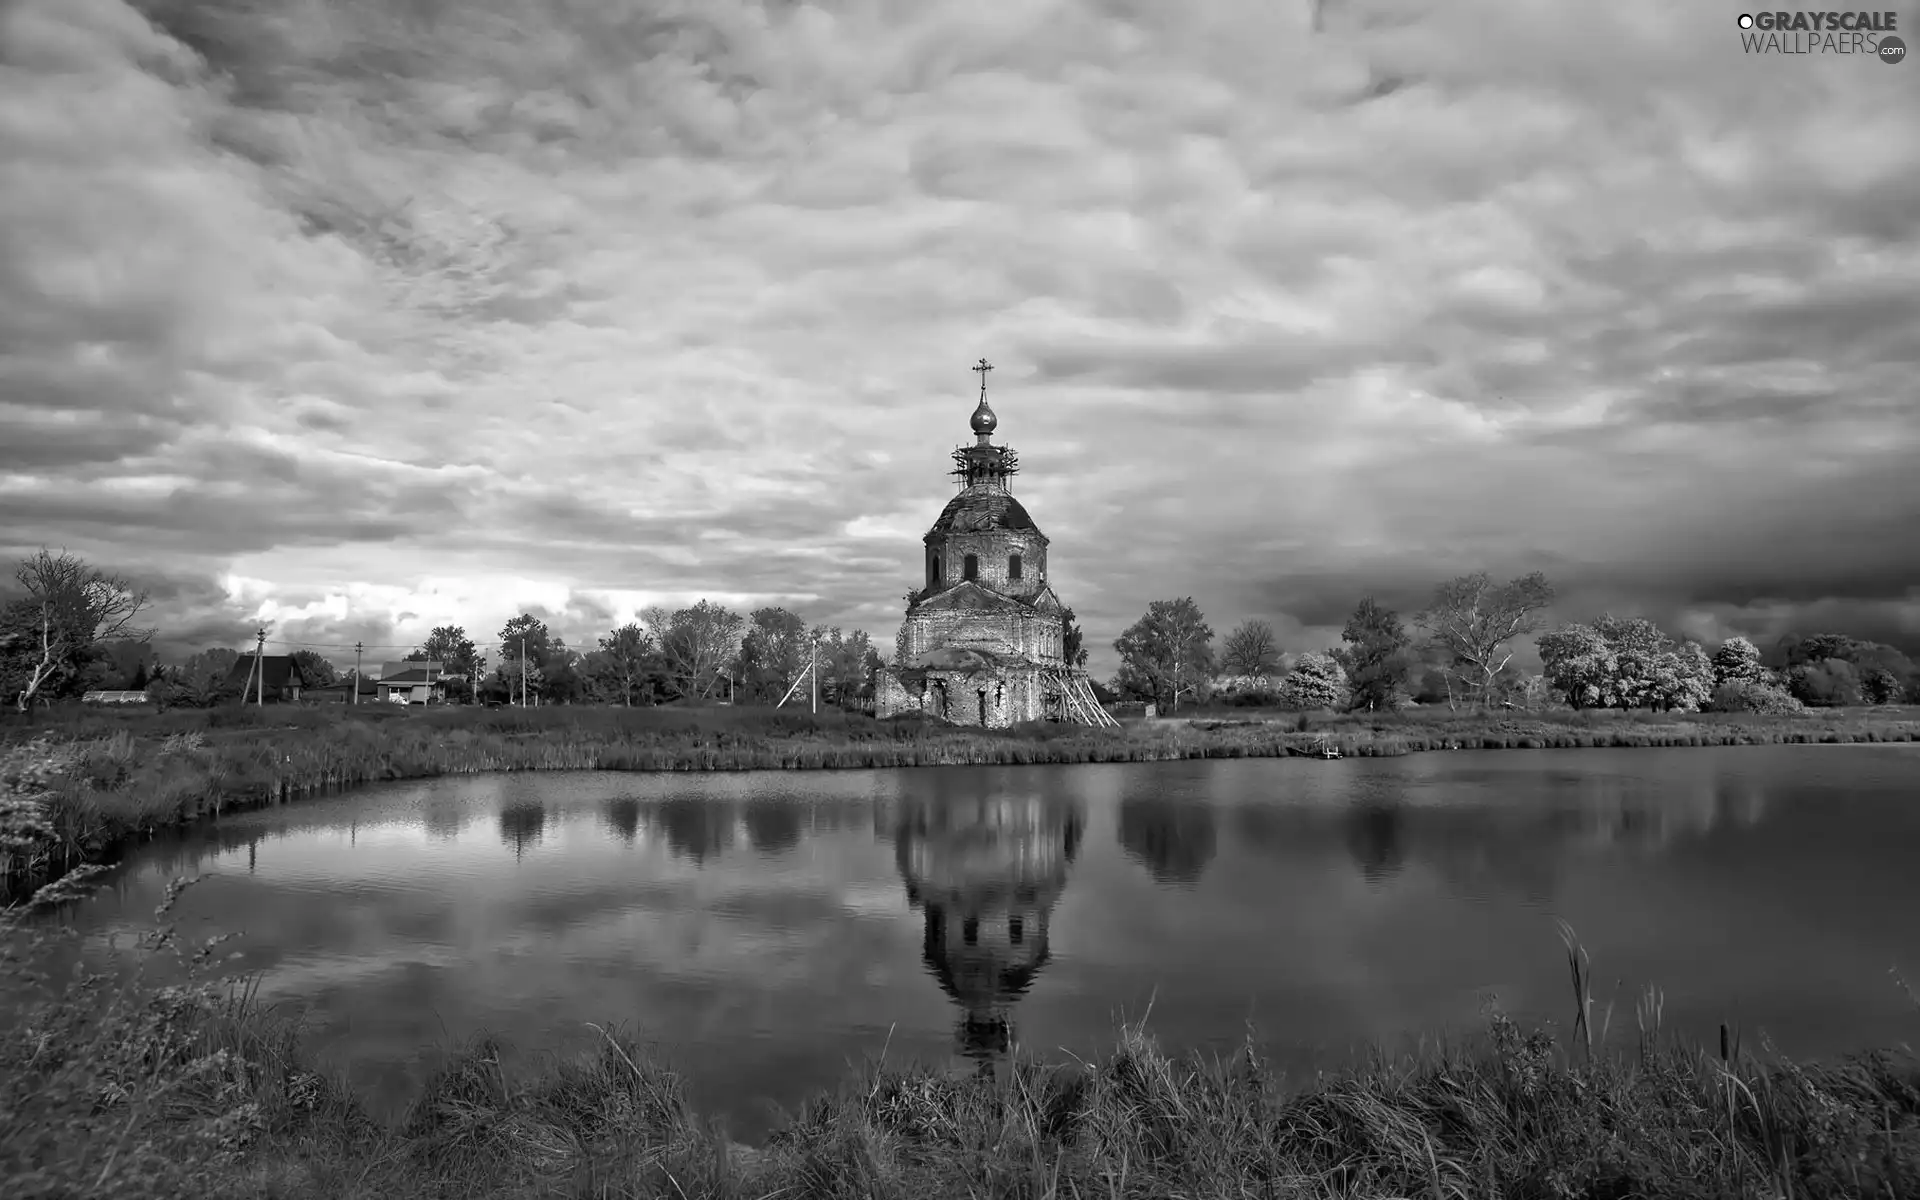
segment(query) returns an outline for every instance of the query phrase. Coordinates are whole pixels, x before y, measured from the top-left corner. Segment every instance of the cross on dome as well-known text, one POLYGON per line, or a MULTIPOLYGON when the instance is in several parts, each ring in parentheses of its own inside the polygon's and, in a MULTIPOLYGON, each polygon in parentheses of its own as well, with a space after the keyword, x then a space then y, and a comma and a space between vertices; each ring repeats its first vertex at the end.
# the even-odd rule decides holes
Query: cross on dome
POLYGON ((997 427, 997 417, 987 403, 986 394, 986 373, 995 368, 983 356, 971 370, 980 374, 980 396, 978 405, 972 415, 970 423, 972 430, 981 439, 981 443, 985 445, 985 439, 993 433, 997 427))

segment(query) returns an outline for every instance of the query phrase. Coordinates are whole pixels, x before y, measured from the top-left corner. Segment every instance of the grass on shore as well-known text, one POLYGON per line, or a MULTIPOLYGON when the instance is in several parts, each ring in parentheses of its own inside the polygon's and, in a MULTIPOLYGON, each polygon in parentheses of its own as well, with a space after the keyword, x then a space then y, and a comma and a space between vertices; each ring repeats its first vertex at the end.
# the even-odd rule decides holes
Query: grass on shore
POLYGON ((997 731, 971 730, 918 719, 875 720, 863 715, 746 708, 673 709, 577 707, 484 709, 336 706, 245 706, 156 712, 74 709, 0 731, 0 785, 23 772, 35 776, 29 797, 0 805, 0 875, 36 883, 80 862, 100 861, 126 841, 208 816, 376 781, 495 771, 574 769, 657 771, 909 767, 970 764, 1092 763, 1286 755, 1332 745, 1347 756, 1389 756, 1435 749, 1592 747, 1920 741, 1920 709, 1829 710, 1795 716, 1615 713, 1454 713, 1431 709, 1385 714, 1228 714, 1126 725, 1117 731, 1038 723, 997 731))
MULTIPOLYGON (((70 1195, 357 1197, 959 1198, 1152 1198, 1198 1196, 1567 1198, 1902 1197, 1920 1187, 1920 1059, 1887 1051, 1806 1067, 1723 1038, 1718 1055, 1662 1034, 1658 993, 1642 997, 1631 1045, 1611 1045, 1611 1012, 1596 1031, 1585 953, 1567 936, 1576 1021, 1562 1040, 1490 1011, 1486 1036, 1288 1085, 1248 1046, 1228 1059, 1163 1055, 1141 1025, 1121 1027, 1113 1050, 1096 1062, 1047 1063, 1022 1054, 990 1073, 959 1076, 912 1064, 871 1062, 795 1113, 764 1147, 743 1147, 689 1108, 672 1064, 631 1036, 607 1029, 597 1052, 513 1075, 502 1069, 498 1043, 484 1036, 452 1052, 408 1113, 393 1124, 372 1121, 345 1086, 303 1057, 298 1026, 254 1002, 245 987, 212 983, 156 990, 90 976, 42 992, 0 1036, 0 1174, 17 1200, 70 1195)), ((214 945, 184 946, 165 923, 146 937, 142 953, 210 963, 214 945)), ((31 959, 23 943, 53 935, 14 929, 7 939, 12 958, 31 959)), ((163 923, 184 878, 155 915, 163 923)))

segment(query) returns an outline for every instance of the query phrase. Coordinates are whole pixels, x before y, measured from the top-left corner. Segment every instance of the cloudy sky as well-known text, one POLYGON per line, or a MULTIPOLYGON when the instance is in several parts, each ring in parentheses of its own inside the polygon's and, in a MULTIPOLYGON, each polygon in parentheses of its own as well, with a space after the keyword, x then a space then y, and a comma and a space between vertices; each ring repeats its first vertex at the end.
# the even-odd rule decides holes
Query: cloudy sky
POLYGON ((1920 645, 1920 62, 1744 56, 1731 1, 1394 0, 1206 0, 913 0, 14 0, 0 26, 0 552, 62 546, 150 580, 167 645, 239 644, 264 620, 277 640, 404 646, 446 621, 487 637, 521 608, 543 613, 575 644, 651 603, 779 604, 889 640, 972 403, 972 361, 988 356, 1003 439, 1023 454, 1019 492, 1054 543, 1051 573, 1108 672, 1111 640, 1154 598, 1192 594, 1222 632, 1246 616, 1272 620, 1289 649, 1319 648, 1363 593, 1412 609, 1448 574, 1548 570, 1569 617, 1636 611, 1703 637, 1822 627, 1920 645))

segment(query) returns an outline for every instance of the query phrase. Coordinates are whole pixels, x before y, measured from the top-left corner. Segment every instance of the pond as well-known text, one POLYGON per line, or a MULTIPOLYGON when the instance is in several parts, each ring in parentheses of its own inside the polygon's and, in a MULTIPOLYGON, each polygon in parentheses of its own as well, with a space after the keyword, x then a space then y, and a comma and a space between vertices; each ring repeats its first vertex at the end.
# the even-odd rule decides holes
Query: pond
POLYGON ((1794 1055, 1820 1056, 1914 1039, 1920 1013, 1894 972, 1920 982, 1920 749, 1908 747, 1777 747, 1426 753, 1399 758, 692 775, 585 773, 494 775, 391 784, 232 818, 134 851, 104 891, 72 914, 96 945, 149 925, 169 878, 209 872, 175 910, 184 936, 237 931, 238 967, 260 973, 261 997, 304 1011, 311 1042, 383 1113, 401 1109, 449 1042, 487 1028, 522 1056, 585 1049, 597 1036, 587 1023, 626 1025, 687 1073, 692 1099, 745 1140, 868 1055, 964 1066, 1018 1044, 1041 1053, 1089 1055, 1111 1046, 1116 1019, 1142 1017, 1167 1049, 1229 1049, 1251 1036, 1279 1067, 1306 1072, 1441 1032, 1476 1030, 1489 995, 1518 1018, 1569 1018, 1572 994, 1554 917, 1569 921, 1593 956, 1597 1026, 1612 1004, 1612 1037, 1631 1043, 1640 988, 1662 988, 1667 1026, 1708 1038, 1723 1020, 1794 1055))

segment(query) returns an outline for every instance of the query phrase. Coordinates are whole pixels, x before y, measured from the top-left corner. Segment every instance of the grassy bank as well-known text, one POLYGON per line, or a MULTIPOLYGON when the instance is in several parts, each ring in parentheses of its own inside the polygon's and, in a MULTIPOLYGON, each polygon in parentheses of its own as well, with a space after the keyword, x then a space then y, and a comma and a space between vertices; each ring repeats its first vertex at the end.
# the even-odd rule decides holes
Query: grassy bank
MULTIPOLYGON (((39 992, 0 1033, 0 1174, 18 1199, 78 1195, 331 1197, 899 1197, 1160 1198, 1183 1196, 1412 1197, 1901 1197, 1920 1189, 1920 1060, 1889 1052, 1807 1067, 1727 1043, 1708 1053, 1662 1035, 1657 995, 1596 1031, 1581 1020, 1561 1040, 1490 1013, 1486 1037, 1289 1084, 1248 1049, 1227 1059, 1170 1058, 1138 1027, 1124 1027, 1099 1062, 1049 1063, 1021 1056, 990 1074, 960 1076, 903 1063, 871 1063, 794 1114, 764 1147, 743 1147, 687 1106, 671 1057, 610 1029, 594 1054, 515 1074, 502 1070, 497 1044, 484 1038, 453 1051, 402 1120, 371 1120, 348 1090, 303 1055, 298 1027, 220 985, 154 990, 92 978, 39 992)), ((208 961, 213 947, 183 946, 165 925, 148 938, 146 952, 208 961)), ((1583 954, 1571 955, 1578 1013, 1592 1013, 1583 954)), ((29 959, 16 929, 8 949, 29 959)))
POLYGON ((971 731, 930 722, 751 709, 410 709, 370 704, 362 707, 234 707, 154 713, 90 709, 59 713, 32 726, 7 726, 9 772, 37 772, 25 789, 33 795, 0 812, 0 850, 7 874, 42 880, 76 863, 98 860, 129 839, 214 814, 377 781, 491 771, 584 769, 653 771, 905 767, 966 764, 1090 763, 1284 755, 1331 745, 1347 755, 1378 756, 1444 749, 1920 741, 1920 710, 1829 710, 1805 716, 1594 714, 1453 714, 1428 710, 1383 715, 1237 714, 1130 724, 1116 731, 1039 724, 1003 731, 971 731))

